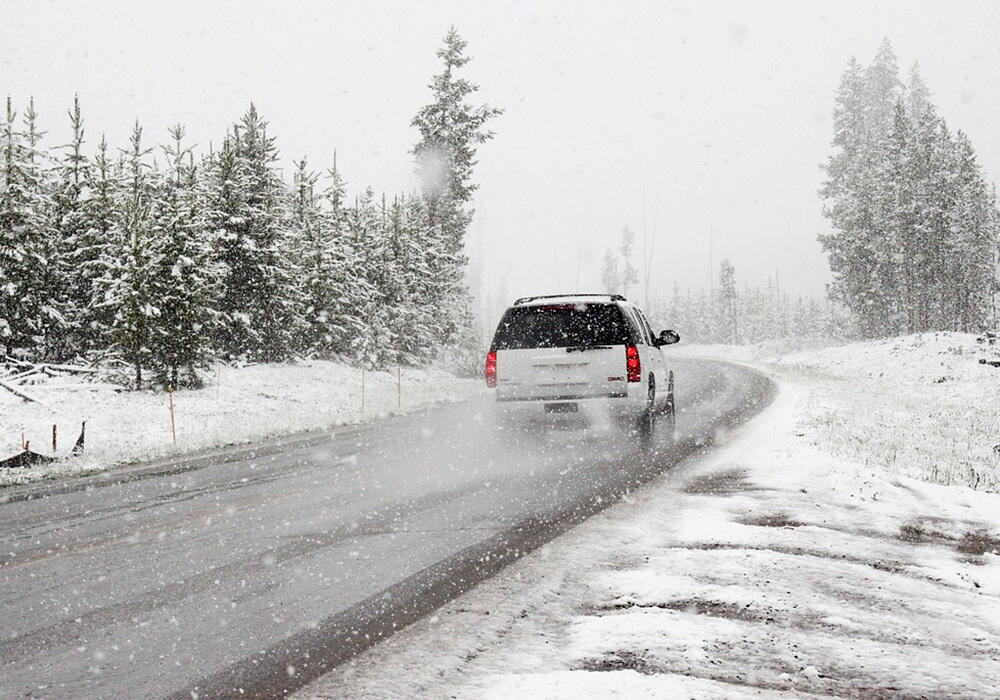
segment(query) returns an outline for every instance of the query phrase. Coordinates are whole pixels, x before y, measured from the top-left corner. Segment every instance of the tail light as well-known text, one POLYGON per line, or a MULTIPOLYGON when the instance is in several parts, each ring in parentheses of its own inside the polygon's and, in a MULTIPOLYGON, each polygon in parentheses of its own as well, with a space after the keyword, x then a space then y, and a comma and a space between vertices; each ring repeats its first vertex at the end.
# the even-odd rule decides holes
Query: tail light
POLYGON ((630 345, 626 347, 626 367, 627 381, 633 383, 641 381, 641 366, 639 353, 636 346, 630 345))
POLYGON ((486 357, 485 374, 486 383, 488 388, 495 388, 497 384, 497 363, 496 350, 491 349, 486 357))

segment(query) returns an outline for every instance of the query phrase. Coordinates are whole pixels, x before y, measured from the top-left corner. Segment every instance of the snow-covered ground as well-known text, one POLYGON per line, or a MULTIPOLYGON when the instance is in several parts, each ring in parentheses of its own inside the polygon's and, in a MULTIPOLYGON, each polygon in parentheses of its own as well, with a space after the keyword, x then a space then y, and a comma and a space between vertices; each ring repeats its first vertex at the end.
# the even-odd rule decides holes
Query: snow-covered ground
POLYGON ((458 378, 441 370, 402 369, 398 386, 396 371, 364 373, 364 407, 362 408, 362 372, 358 369, 334 362, 313 361, 296 364, 259 365, 240 368, 220 367, 218 385, 213 373, 205 389, 173 392, 176 445, 172 435, 168 394, 161 391, 116 391, 106 383, 89 387, 74 376, 54 378, 22 388, 41 403, 28 403, 0 389, 0 459, 20 452, 22 433, 33 451, 51 455, 52 425, 57 425, 58 455, 66 455, 79 435, 82 420, 87 420, 85 455, 27 469, 0 470, 0 485, 27 482, 53 476, 95 472, 118 464, 300 431, 354 422, 422 408, 439 402, 462 399, 482 389, 482 380, 458 378))
POLYGON ((810 385, 815 394, 803 427, 810 439, 836 455, 879 466, 889 471, 943 484, 964 484, 980 490, 1000 491, 1000 438, 1000 368, 978 362, 982 359, 1000 361, 997 348, 980 345, 973 334, 933 333, 807 350, 793 350, 789 344, 765 344, 758 346, 691 346, 680 350, 686 354, 717 357, 764 367, 810 385))
MULTIPOLYGON (((1000 370, 978 364, 973 339, 949 334, 854 345, 770 358, 766 364, 781 388, 774 404, 708 457, 685 462, 646 488, 536 551, 485 583, 304 689, 300 697, 426 697, 495 698, 829 696, 998 697, 1000 688, 1000 495, 971 489, 956 478, 950 486, 910 477, 935 475, 902 462, 917 458, 945 460, 966 450, 953 444, 981 434, 960 428, 967 411, 996 411, 978 402, 995 399, 1000 370), (887 461, 876 418, 903 448, 887 461), (956 436, 926 430, 935 417, 956 436)), ((720 349, 723 356, 761 364, 760 358, 720 349)))

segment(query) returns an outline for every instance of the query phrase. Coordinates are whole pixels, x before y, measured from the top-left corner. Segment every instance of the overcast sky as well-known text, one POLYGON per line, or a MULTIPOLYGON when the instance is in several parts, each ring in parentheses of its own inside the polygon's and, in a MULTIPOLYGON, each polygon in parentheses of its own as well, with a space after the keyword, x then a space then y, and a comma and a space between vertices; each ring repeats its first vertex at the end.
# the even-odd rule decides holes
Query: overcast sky
POLYGON ((139 118, 151 139, 165 140, 168 125, 180 121, 200 146, 219 140, 252 99, 270 122, 286 165, 305 154, 317 169, 329 168, 334 147, 353 193, 368 185, 391 192, 415 188, 409 151, 417 137, 408 122, 430 95, 426 85, 439 66, 434 53, 451 23, 469 43, 466 76, 483 86, 478 97, 507 111, 492 124, 497 137, 479 150, 477 213, 469 248, 490 293, 505 298, 540 292, 599 289, 599 262, 607 245, 617 243, 623 225, 656 234, 653 295, 708 283, 711 240, 713 266, 728 255, 741 282, 761 283, 778 272, 783 291, 820 295, 829 273, 815 236, 826 229, 817 192, 831 137, 832 96, 850 55, 868 63, 883 37, 889 37, 904 71, 916 60, 949 126, 969 133, 990 181, 1000 180, 1000 10, 995 2, 490 2, 53 2, 0 0, 0 88, 22 106, 33 94, 51 145, 69 134, 64 113, 79 92, 92 146, 102 131, 115 145, 124 145, 133 120, 139 118))

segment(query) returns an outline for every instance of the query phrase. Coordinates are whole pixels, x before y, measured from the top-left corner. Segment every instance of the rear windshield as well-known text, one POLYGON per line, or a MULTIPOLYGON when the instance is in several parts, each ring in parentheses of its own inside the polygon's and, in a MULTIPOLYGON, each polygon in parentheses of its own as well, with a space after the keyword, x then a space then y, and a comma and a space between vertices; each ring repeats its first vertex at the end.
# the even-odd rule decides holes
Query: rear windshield
POLYGON ((631 343, 628 327, 620 309, 614 304, 560 304, 540 306, 514 307, 506 312, 500 323, 495 335, 493 345, 495 349, 520 349, 566 347, 588 347, 604 345, 623 345, 631 343))

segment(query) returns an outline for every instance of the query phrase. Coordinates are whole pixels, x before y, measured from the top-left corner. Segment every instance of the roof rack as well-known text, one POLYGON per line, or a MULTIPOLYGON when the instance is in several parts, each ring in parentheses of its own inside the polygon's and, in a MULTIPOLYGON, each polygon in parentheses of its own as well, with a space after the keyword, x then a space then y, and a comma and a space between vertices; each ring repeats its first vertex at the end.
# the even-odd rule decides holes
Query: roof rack
POLYGON ((517 299, 514 303, 515 306, 537 300, 544 299, 562 298, 569 297, 607 297, 614 301, 626 301, 625 296, 618 294, 600 294, 594 293, 592 294, 567 294, 541 295, 524 297, 517 299))

